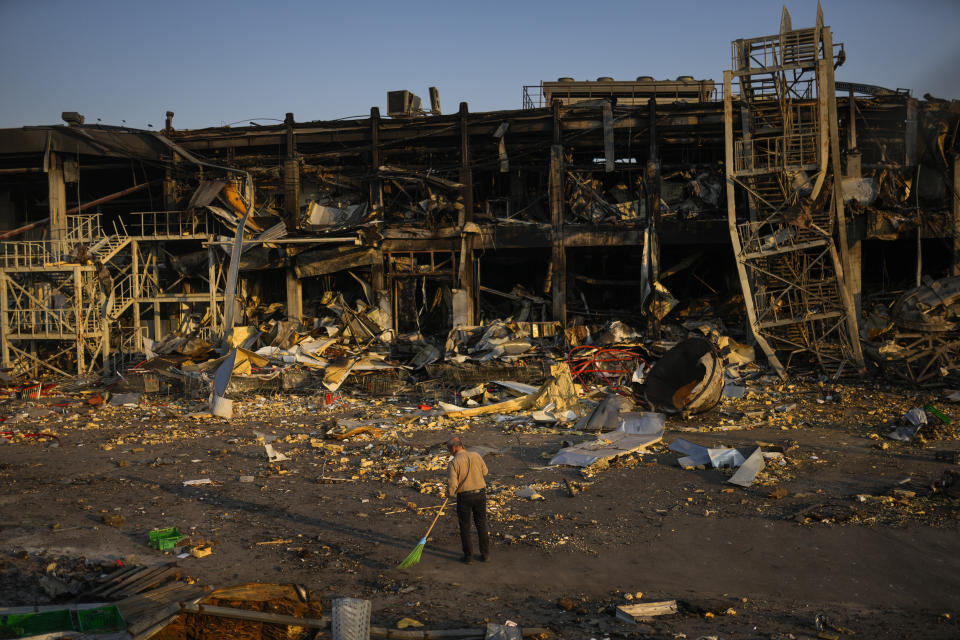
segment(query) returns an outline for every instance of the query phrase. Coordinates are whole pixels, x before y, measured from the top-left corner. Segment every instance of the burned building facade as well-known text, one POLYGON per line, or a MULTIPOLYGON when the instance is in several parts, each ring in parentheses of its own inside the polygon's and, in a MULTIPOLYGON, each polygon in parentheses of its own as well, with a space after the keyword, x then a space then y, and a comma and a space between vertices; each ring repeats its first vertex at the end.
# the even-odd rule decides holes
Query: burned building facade
POLYGON ((389 118, 373 107, 367 119, 301 122, 290 113, 282 124, 177 131, 170 112, 161 132, 86 124, 74 113, 66 125, 0 130, 0 333, 3 365, 18 375, 74 375, 133 362, 170 334, 214 346, 234 325, 291 319, 316 328, 330 305, 346 306, 359 321, 355 333, 387 343, 409 334, 435 337, 439 348, 450 330, 506 317, 575 343, 611 320, 621 320, 650 336, 659 336, 667 323, 711 314, 745 326, 781 374, 804 362, 833 373, 863 371, 862 324, 871 311, 867 294, 898 291, 934 278, 960 274, 958 131, 960 102, 912 98, 907 91, 836 82, 834 74, 845 53, 819 15, 815 27, 794 30, 786 14, 778 35, 734 42, 732 62, 722 87, 683 76, 675 81, 558 81, 527 88, 522 109, 475 113, 463 102, 455 113, 442 115, 435 92, 427 114, 408 96, 389 118))

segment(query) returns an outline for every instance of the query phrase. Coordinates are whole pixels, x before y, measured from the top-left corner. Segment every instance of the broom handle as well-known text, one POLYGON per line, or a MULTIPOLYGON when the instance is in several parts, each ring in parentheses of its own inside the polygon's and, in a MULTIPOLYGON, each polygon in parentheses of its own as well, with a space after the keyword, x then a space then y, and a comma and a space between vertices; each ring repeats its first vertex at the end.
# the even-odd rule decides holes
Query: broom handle
POLYGON ((443 510, 445 507, 449 499, 449 497, 445 499, 432 523, 423 538, 427 538, 441 515, 443 514, 443 510))

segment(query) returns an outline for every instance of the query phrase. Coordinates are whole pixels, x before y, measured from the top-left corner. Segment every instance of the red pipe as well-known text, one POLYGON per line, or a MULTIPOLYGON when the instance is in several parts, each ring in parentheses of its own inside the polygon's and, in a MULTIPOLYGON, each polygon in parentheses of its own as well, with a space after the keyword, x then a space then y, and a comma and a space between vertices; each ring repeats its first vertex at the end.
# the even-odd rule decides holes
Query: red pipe
POLYGON ((100 198, 87 203, 82 204, 65 212, 67 214, 74 214, 94 206, 108 202, 143 189, 150 185, 162 182, 158 179, 150 182, 146 182, 100 198))
POLYGON ((50 219, 49 218, 42 219, 15 229, 0 233, 0 241, 26 232, 38 227, 47 225, 50 219))

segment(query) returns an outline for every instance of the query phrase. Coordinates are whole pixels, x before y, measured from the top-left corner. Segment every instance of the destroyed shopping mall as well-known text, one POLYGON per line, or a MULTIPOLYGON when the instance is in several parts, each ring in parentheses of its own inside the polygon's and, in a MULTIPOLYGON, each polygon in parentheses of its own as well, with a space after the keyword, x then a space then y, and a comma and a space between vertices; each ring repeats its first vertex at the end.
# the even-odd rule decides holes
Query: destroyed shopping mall
MULTIPOLYGON (((954 421, 960 410, 960 310, 960 101, 835 79, 848 53, 818 12, 814 27, 794 29, 785 8, 778 34, 734 40, 722 79, 560 79, 523 87, 522 109, 442 112, 438 90, 429 88, 429 107, 410 91, 387 91, 385 108, 358 119, 315 120, 180 130, 171 111, 159 131, 86 123, 82 113, 63 112, 65 124, 0 130, 0 350, 4 401, 0 468, 9 494, 0 498, 7 525, 0 637, 32 636, 11 620, 69 609, 81 627, 90 602, 123 621, 103 628, 132 638, 309 637, 691 637, 767 624, 766 638, 823 637, 888 637, 885 625, 825 601, 792 619, 778 600, 763 614, 748 580, 707 588, 714 557, 695 549, 708 520, 728 523, 712 536, 736 539, 762 518, 775 520, 784 545, 824 544, 833 527, 890 527, 900 544, 955 557, 960 486, 954 421), (443 444, 455 434, 487 458, 494 556, 527 550, 569 572, 531 587, 502 564, 474 594, 476 611, 443 600, 470 576, 444 568, 459 549, 453 516, 441 519, 414 574, 394 568, 439 512, 448 458, 443 444), (645 546, 676 535, 653 565, 664 574, 687 562, 698 567, 659 587, 640 565, 629 571, 597 549, 623 543, 634 532, 645 546), (639 533, 652 522, 698 518, 686 534, 639 533), (21 495, 44 486, 31 500, 65 502, 32 515, 21 495), (92 541, 123 533, 115 554, 92 541), (837 474, 856 467, 865 475, 847 487, 837 474), (514 586, 523 597, 508 599, 499 585, 514 586), (637 494, 645 512, 624 511, 637 494), (898 528, 923 528, 917 542, 898 528), (54 460, 69 451, 82 465, 54 460), (618 579, 595 587, 604 571, 618 579)), ((863 589, 864 607, 891 608, 892 629, 920 615, 933 638, 960 633, 950 614, 863 589)), ((900 579, 892 566, 861 577, 880 584, 900 579)), ((817 592, 809 576, 803 589, 782 592, 795 603, 817 592)), ((844 532, 844 550, 871 544, 844 532)), ((893 565, 903 548, 883 548, 893 565)))

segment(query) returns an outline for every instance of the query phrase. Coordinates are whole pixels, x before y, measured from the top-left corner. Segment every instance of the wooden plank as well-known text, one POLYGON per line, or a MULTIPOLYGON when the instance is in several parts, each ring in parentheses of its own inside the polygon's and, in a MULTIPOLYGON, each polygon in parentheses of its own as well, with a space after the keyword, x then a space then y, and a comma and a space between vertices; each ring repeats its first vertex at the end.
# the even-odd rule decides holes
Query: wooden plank
POLYGON ((134 583, 156 574, 173 565, 173 563, 165 563, 165 564, 148 567, 126 578, 118 584, 103 592, 103 596, 107 596, 113 594, 128 587, 134 583))
POLYGON ((160 606, 189 600, 203 594, 202 588, 186 584, 182 582, 177 582, 115 602, 123 617, 131 622, 136 621, 142 616, 160 606))
POLYGON ((170 580, 170 579, 177 580, 182 576, 179 568, 171 567, 160 572, 154 576, 146 577, 142 580, 135 583, 120 591, 118 595, 132 595, 150 589, 170 580))
POLYGON ((227 607, 199 604, 185 604, 182 608, 183 612, 205 615, 273 624, 321 629, 329 625, 328 618, 302 618, 293 616, 254 611, 250 611, 227 607))
POLYGON ((90 593, 109 592, 129 584, 136 580, 141 578, 159 569, 160 567, 154 565, 149 567, 135 567, 134 570, 122 576, 122 579, 117 580, 112 584, 103 589, 98 588, 90 593))
MULTIPOLYGON (((128 626, 127 630, 131 635, 135 637, 162 622, 164 622, 164 627, 180 614, 180 603, 172 603, 156 611, 151 615, 128 626)), ((124 618, 130 620, 125 613, 121 612, 124 618)))
POLYGON ((132 595, 156 585, 166 580, 171 577, 179 577, 179 570, 174 567, 166 567, 146 575, 135 581, 115 590, 112 595, 119 596, 127 596, 132 595))
POLYGON ((618 606, 616 617, 621 620, 629 622, 639 622, 657 616, 674 614, 678 612, 678 608, 676 600, 666 600, 668 601, 649 602, 618 606))
POLYGON ((103 579, 100 584, 93 589, 85 593, 85 595, 92 595, 102 591, 135 573, 144 570, 140 566, 127 566, 112 572, 103 579))

